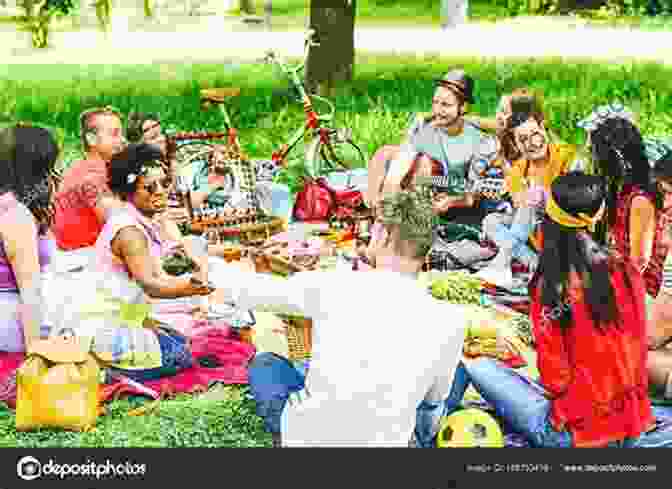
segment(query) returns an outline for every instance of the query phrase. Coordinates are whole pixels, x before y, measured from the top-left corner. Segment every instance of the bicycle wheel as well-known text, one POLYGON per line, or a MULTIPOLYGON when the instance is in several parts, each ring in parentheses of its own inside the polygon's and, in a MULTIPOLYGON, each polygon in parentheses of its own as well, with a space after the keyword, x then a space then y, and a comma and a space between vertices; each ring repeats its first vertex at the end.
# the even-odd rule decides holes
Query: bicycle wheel
POLYGON ((311 142, 306 152, 306 170, 309 175, 315 177, 323 176, 336 171, 342 171, 361 168, 366 168, 367 162, 363 151, 352 140, 347 131, 331 130, 327 142, 323 143, 321 137, 317 136, 311 142))

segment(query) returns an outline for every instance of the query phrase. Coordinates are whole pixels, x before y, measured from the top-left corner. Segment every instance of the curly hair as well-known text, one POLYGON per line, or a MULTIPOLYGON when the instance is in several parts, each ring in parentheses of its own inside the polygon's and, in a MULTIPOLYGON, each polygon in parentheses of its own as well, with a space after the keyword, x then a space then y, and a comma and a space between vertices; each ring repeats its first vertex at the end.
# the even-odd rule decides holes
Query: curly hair
POLYGON ((590 135, 592 159, 598 173, 607 179, 609 187, 608 198, 609 222, 613 222, 616 214, 616 197, 621 186, 625 183, 633 184, 650 193, 656 197, 656 204, 658 208, 662 207, 662 196, 657 192, 650 163, 647 157, 645 145, 641 133, 634 124, 624 118, 610 118, 601 123, 590 135))
POLYGON ((150 168, 162 167, 159 162, 161 156, 161 152, 159 148, 151 144, 139 143, 134 143, 129 145, 113 157, 108 168, 108 186, 113 193, 125 199, 136 191, 137 180, 128 177, 133 175, 137 177, 145 175, 150 168))
POLYGON ((38 222, 41 233, 50 227, 54 219, 54 203, 52 197, 55 193, 56 187, 59 179, 55 168, 60 152, 56 139, 48 129, 33 126, 29 124, 16 124, 18 125, 0 129, 0 193, 11 191, 19 202, 23 203, 30 211, 38 222))
MULTIPOLYGON (((521 154, 514 139, 512 130, 507 127, 502 130, 498 131, 496 135, 500 143, 500 156, 504 157, 507 161, 514 161, 520 158, 521 154)), ((519 100, 526 98, 535 100, 540 117, 539 121, 544 121, 543 110, 543 95, 538 91, 526 87, 522 87, 513 90, 510 95, 511 99, 510 101, 519 100)), ((503 106, 499 106, 498 111, 503 110, 503 106)))

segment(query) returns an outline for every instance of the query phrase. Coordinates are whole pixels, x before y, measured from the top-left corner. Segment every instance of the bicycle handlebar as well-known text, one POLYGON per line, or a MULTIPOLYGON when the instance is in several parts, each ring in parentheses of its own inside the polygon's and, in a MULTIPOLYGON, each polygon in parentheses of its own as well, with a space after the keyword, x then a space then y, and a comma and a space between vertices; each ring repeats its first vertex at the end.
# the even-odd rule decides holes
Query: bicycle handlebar
POLYGON ((268 50, 265 59, 268 62, 277 64, 285 74, 289 75, 289 76, 298 74, 305 66, 310 51, 310 47, 320 45, 320 43, 313 41, 314 31, 315 30, 311 29, 307 32, 306 37, 303 59, 301 63, 293 68, 289 67, 287 63, 273 50, 268 50))

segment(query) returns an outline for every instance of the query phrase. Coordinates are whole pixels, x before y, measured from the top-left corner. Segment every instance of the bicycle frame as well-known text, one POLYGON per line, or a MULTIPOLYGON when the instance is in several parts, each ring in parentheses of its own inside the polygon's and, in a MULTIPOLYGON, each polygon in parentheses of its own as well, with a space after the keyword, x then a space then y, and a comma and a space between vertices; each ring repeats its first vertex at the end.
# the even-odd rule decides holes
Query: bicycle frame
POLYGON ((272 153, 272 161, 279 165, 283 164, 286 157, 296 145, 305 135, 309 130, 318 133, 323 143, 328 144, 329 132, 323 128, 323 123, 332 121, 335 113, 335 107, 332 102, 325 98, 314 95, 310 96, 307 93, 301 80, 298 75, 305 67, 309 53, 310 47, 314 44, 309 36, 307 40, 302 62, 298 66, 291 68, 276 54, 272 51, 268 51, 266 59, 275 63, 289 79, 292 84, 299 93, 304 109, 306 116, 306 121, 303 127, 298 130, 288 143, 284 145, 276 152, 272 153), (330 109, 329 114, 318 114, 315 110, 313 104, 313 100, 319 100, 326 104, 330 109))

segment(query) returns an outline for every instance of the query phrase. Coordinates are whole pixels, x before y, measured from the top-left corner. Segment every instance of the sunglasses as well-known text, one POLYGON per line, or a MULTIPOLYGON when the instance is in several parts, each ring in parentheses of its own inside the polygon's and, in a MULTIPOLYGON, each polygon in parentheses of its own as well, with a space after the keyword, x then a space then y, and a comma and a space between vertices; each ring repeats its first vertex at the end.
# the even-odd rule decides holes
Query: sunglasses
POLYGON ((149 184, 143 185, 144 190, 150 194, 154 195, 160 193, 161 190, 169 190, 171 186, 170 180, 166 179, 167 180, 156 181, 149 184))

